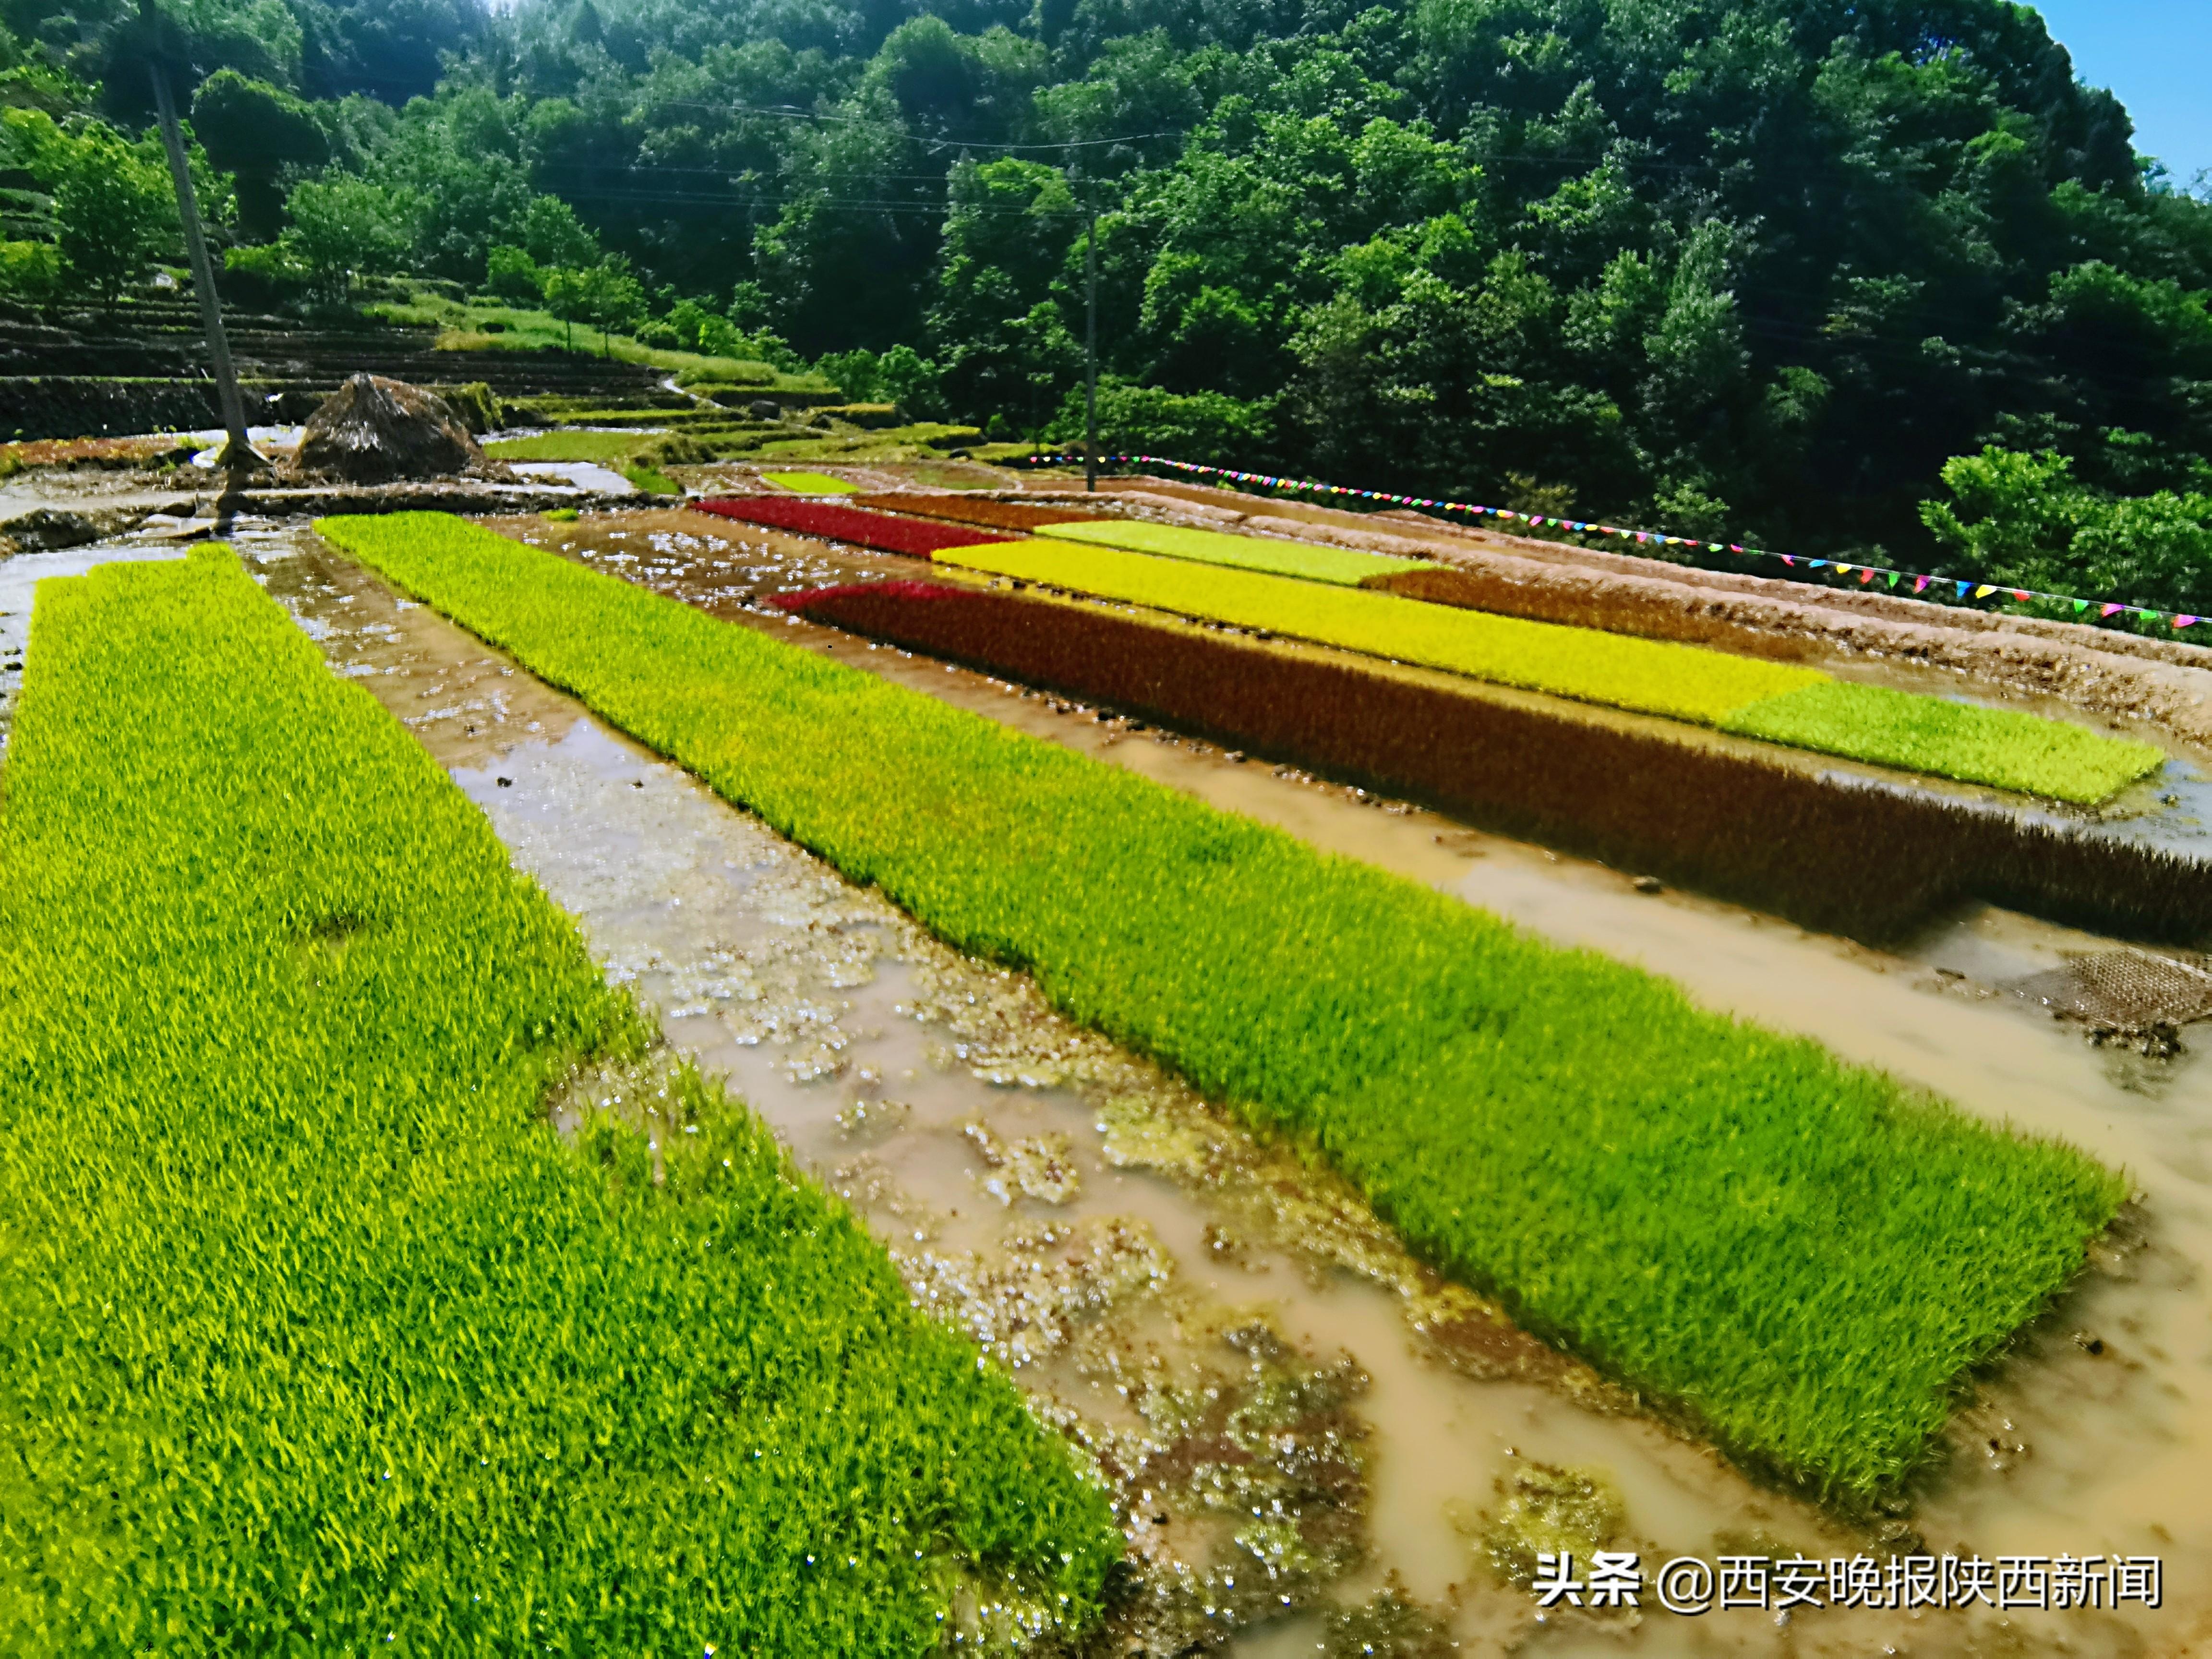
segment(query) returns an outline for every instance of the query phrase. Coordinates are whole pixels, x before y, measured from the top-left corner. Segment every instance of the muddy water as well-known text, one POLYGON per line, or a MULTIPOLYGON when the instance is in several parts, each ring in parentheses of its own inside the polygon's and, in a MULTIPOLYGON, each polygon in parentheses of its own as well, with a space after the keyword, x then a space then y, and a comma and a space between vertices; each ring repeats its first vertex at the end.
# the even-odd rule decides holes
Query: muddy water
MULTIPOLYGON (((1957 1455, 1915 1518, 1933 1547, 1995 1553, 2159 1554, 2169 1562, 2168 1610, 2110 1638, 2112 1651, 2184 1650, 2192 1638, 2212 1639, 2212 1600, 2202 1588, 2212 1555, 2212 1437, 2203 1429, 2212 1400, 2212 1327, 2203 1269, 2212 1263, 2212 1075, 2192 1054, 2164 1063, 2100 1051, 1990 988, 2102 942, 1985 909, 1948 920, 1904 954, 1883 955, 1683 895, 1639 895, 1621 874, 1468 830, 1424 812, 1235 761, 1206 744, 1100 726, 1087 710, 826 632, 750 616, 739 604, 750 590, 902 573, 903 565, 791 538, 740 542, 745 575, 718 604, 687 576, 720 563, 679 522, 664 530, 632 526, 641 579, 854 660, 859 665, 1468 898, 1564 942, 1601 948, 1675 977, 1707 1004, 1810 1036, 1996 1119, 2067 1137, 2126 1167, 2142 1186, 2145 1203, 2080 1291, 1980 1392, 1956 1424, 1957 1455)), ((2050 1633, 2030 1622, 2023 1640, 2050 1633)))
POLYGON ((1614 1545, 1657 1559, 1729 1550, 1826 1556, 1870 1547, 1629 1411, 1593 1377, 1422 1273, 1346 1192, 1263 1149, 1157 1073, 1052 1018, 1024 982, 947 953, 890 908, 585 717, 574 705, 291 531, 240 537, 251 562, 344 673, 373 690, 447 763, 555 898, 581 916, 596 951, 869 1218, 921 1298, 1001 1355, 1051 1419, 1091 1450, 1122 1509, 1141 1589, 1098 1651, 1165 1651, 1228 1641, 1249 1654, 1377 1651, 1384 1626, 1425 1626, 1474 1650, 1679 1653, 2179 1653, 2212 1630, 2203 1585, 2212 1554, 2205 1292, 2212 1083, 2195 1065, 2108 1058, 1936 966, 1987 978, 2049 959, 2071 941, 1989 913, 1935 931, 1913 957, 1881 957, 1693 899, 1638 896, 1620 876, 1155 735, 1131 736, 979 677, 821 635, 850 660, 1462 896, 1559 938, 1647 962, 1712 1004, 1814 1035, 1994 1115, 2059 1132, 2130 1166, 2147 1194, 2140 1225, 1960 1423, 1960 1455, 1914 1519, 1936 1550, 2162 1554, 2169 1610, 2159 1615, 1723 1615, 1547 1616, 1484 1563, 1535 1534, 1513 1526, 1578 1472, 1614 1545), (1321 1608, 1365 1604, 1364 1623, 1324 1620, 1321 1608))
MULTIPOLYGON (((1847 1553, 1868 1545, 1629 1411, 1597 1381, 1423 1273, 1346 1192, 1273 1156, 1150 1069, 1055 1020, 1024 982, 946 953, 892 910, 585 719, 513 699, 558 700, 424 612, 404 611, 337 561, 270 548, 270 570, 334 657, 416 726, 557 898, 583 917, 596 949, 659 1009, 672 1038, 718 1068, 878 1227, 918 1294, 1014 1365, 1048 1417, 1093 1450, 1122 1505, 1146 1590, 1114 1637, 1152 1651, 1243 1628, 1242 1652, 1358 1651, 1375 1637, 1297 1610, 1395 1591, 1473 1646, 1654 1652, 2181 1652, 2205 1625, 2212 1462, 2204 1277, 2212 1082, 2193 1065, 2107 1056, 1938 965, 1986 979, 2051 959, 2073 940, 1988 914, 1934 932, 1915 957, 1880 957, 1717 905, 1635 893, 1622 877, 1153 734, 1136 738, 977 676, 824 637, 851 660, 1462 896, 1567 941, 1595 945, 1673 974, 1707 1002, 1813 1035, 1990 1115, 2070 1136, 2135 1172, 2146 1203, 2085 1285, 1960 1417, 1953 1465, 1913 1517, 1931 1547, 1968 1554, 2160 1554, 2167 1563, 2167 1608, 2158 1614, 1867 1615, 1547 1616, 1484 1563, 1510 1546, 1514 1492, 1557 1490, 1548 1469, 1579 1471, 1601 1492, 1613 1541, 1656 1560, 1682 1553, 1847 1553)), ((793 558, 817 580, 845 576, 839 556, 802 542, 793 558)), ((778 560, 756 541, 751 566, 726 573, 732 604, 778 560)))

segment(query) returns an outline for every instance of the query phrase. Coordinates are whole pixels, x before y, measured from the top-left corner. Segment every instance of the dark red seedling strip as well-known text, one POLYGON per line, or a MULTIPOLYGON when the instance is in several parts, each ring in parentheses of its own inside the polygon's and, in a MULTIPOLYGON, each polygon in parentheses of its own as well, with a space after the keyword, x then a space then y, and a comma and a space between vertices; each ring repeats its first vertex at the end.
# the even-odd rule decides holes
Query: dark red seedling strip
POLYGON ((708 500, 690 504, 698 511, 924 560, 942 549, 1013 540, 1018 538, 954 525, 903 519, 845 506, 784 496, 753 495, 708 500))
POLYGON ((856 505, 1013 532, 1033 532, 1048 525, 1095 520, 1103 515, 1071 509, 953 495, 917 493, 866 495, 854 497, 856 505))
POLYGON ((846 585, 775 596, 773 603, 806 617, 1127 712, 1390 793, 1431 803, 1459 817, 1773 912, 1811 927, 1877 941, 1899 936, 1944 905, 1973 896, 2085 925, 2172 939, 2196 939, 2212 928, 2212 889, 2192 862, 2142 845, 2090 837, 1908 791, 1829 782, 1806 772, 1637 731, 1568 718, 1315 658, 1293 655, 1075 605, 925 581, 846 585))

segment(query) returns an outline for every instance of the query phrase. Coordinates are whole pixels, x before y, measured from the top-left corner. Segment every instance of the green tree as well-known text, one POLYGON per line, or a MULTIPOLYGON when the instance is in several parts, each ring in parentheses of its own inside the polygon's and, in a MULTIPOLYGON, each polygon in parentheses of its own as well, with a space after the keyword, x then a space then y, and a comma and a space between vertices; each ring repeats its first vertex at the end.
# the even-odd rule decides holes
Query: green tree
POLYGON ((285 169, 320 167, 329 158, 329 141, 309 106, 283 89, 224 68, 201 82, 191 104, 193 128, 215 166, 232 172, 236 180, 242 231, 253 240, 270 241, 281 232, 284 191, 281 180, 285 169))
POLYGON ((285 203, 292 224, 286 239, 309 270, 317 287, 333 300, 346 300, 356 276, 394 269, 410 247, 408 204, 386 187, 349 173, 335 173, 321 179, 304 180, 293 187, 285 203))
POLYGON ((603 356, 611 355, 611 335, 613 331, 629 329, 646 314, 645 293, 625 258, 615 255, 581 272, 577 286, 578 318, 600 328, 603 339, 603 356))
POLYGON ((588 271, 572 268, 556 268, 544 273, 544 301, 546 309, 556 319, 564 322, 564 349, 573 351, 573 331, 575 322, 592 320, 587 285, 588 271))
POLYGON ((71 280, 99 295, 105 308, 112 311, 124 289, 143 275, 157 254, 170 247, 181 234, 173 185, 164 161, 128 144, 106 126, 95 125, 69 144, 52 195, 60 256, 71 280))
POLYGON ((547 274, 524 248, 496 245, 489 249, 485 289, 494 295, 518 305, 536 306, 543 303, 547 274))

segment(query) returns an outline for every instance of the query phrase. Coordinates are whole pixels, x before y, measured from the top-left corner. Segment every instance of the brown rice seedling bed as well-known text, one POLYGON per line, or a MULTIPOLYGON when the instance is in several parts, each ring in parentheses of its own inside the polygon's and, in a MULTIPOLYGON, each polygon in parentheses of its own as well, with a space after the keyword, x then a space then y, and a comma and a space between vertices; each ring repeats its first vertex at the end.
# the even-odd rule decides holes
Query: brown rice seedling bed
POLYGON ((968 500, 954 495, 918 493, 880 493, 854 496, 855 505, 882 510, 1009 531, 1031 532, 1045 526, 1091 520, 1102 515, 1056 507, 1045 507, 988 499, 968 500))
POLYGON ((1895 939, 1948 903, 1973 896, 2072 923, 2171 941, 2196 940, 2212 929, 2212 872, 2168 853, 2068 831, 1905 790, 1851 785, 1643 731, 1571 717, 1066 604, 927 583, 898 582, 826 588, 776 598, 775 603, 816 620, 1133 713, 1390 793, 1421 799, 1480 823, 1778 914, 1807 927, 1876 942, 1895 939))

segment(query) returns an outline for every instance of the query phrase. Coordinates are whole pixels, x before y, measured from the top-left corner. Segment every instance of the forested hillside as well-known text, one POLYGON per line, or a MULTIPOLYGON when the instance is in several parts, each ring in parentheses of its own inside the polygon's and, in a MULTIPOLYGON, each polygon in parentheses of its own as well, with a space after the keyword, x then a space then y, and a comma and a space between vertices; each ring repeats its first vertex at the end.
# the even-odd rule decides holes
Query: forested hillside
MULTIPOLYGON (((1948 568, 2203 611, 2212 568, 2212 210, 2138 158, 2120 105, 2081 84, 2032 9, 1997 0, 526 0, 498 15, 453 0, 163 0, 188 43, 195 127, 222 193, 237 278, 300 307, 342 303, 355 273, 402 270, 591 308, 667 343, 817 360, 856 398, 882 396, 1013 436, 1069 435, 1079 398, 1086 210, 1096 209, 1105 437, 1168 453, 1819 550, 1878 546, 1948 568)), ((143 75, 128 64, 136 0, 5 0, 15 162, 65 188, 55 146, 133 138, 147 118, 143 75)), ((18 240, 5 267, 23 290, 48 269, 18 240)))

